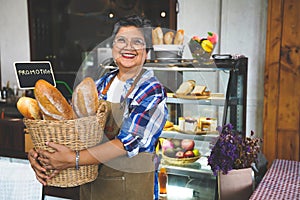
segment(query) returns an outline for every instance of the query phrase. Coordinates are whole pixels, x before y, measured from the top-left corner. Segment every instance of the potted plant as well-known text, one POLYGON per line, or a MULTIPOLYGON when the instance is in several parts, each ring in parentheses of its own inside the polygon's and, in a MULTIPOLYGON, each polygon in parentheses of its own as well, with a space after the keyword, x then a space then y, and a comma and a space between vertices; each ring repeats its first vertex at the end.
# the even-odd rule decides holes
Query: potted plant
POLYGON ((217 128, 220 134, 212 148, 210 156, 208 158, 208 163, 213 171, 214 175, 218 176, 218 185, 219 195, 220 199, 248 199, 252 192, 254 186, 253 173, 252 168, 255 164, 257 162, 258 154, 260 151, 260 147, 261 139, 253 137, 254 133, 255 132, 251 131, 251 137, 242 137, 240 132, 234 130, 232 124, 228 124, 217 128))

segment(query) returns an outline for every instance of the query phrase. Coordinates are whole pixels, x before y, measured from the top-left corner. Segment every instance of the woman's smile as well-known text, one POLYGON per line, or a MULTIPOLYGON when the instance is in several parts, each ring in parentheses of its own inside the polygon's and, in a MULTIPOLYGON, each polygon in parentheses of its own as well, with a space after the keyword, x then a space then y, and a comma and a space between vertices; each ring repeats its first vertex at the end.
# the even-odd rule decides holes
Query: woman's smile
POLYGON ((123 58, 128 59, 132 59, 136 57, 138 55, 136 53, 130 52, 122 52, 119 54, 121 54, 123 58))

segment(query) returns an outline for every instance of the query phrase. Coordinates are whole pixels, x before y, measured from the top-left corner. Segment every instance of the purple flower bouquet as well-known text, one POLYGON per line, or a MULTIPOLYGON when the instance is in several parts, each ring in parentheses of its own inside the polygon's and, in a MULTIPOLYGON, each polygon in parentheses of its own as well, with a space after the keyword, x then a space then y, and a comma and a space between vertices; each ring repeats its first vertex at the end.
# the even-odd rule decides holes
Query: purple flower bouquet
MULTIPOLYGON (((227 124, 222 127, 217 127, 220 134, 217 140, 213 146, 211 152, 210 156, 208 158, 208 165, 210 165, 213 172, 217 177, 218 172, 222 172, 223 174, 227 174, 229 170, 235 169, 239 169, 251 167, 253 163, 257 162, 257 157, 260 150, 260 144, 262 140, 258 138, 248 138, 250 137, 243 138, 239 132, 233 130, 233 126, 231 124, 227 124)), ((255 134, 251 131, 251 137, 255 134)))

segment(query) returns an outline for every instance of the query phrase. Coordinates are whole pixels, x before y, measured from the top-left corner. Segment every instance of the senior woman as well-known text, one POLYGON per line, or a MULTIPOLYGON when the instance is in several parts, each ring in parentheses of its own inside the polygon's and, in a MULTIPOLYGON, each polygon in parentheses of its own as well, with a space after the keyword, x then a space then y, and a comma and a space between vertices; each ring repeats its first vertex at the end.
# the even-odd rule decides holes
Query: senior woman
POLYGON ((117 68, 101 77, 96 83, 98 89, 99 99, 105 100, 112 103, 112 111, 111 115, 114 119, 113 127, 107 128, 105 132, 107 139, 97 146, 82 150, 77 153, 65 146, 50 142, 47 144, 56 150, 52 153, 41 149, 31 150, 28 155, 29 160, 36 174, 38 180, 45 186, 47 179, 55 176, 60 170, 77 167, 84 165, 99 164, 99 174, 96 180, 90 183, 85 184, 80 186, 80 199, 113 199, 144 200, 151 199, 158 194, 154 192, 154 186, 157 186, 157 179, 155 179, 155 164, 153 160, 155 149, 155 145, 161 133, 167 118, 166 95, 164 88, 154 75, 153 70, 145 70, 143 68, 151 42, 151 24, 149 20, 136 16, 130 16, 120 20, 115 24, 113 32, 112 55, 117 68), (46 170, 54 170, 54 173, 48 176, 45 174, 46 170), (46 164, 41 167, 40 163, 46 164))

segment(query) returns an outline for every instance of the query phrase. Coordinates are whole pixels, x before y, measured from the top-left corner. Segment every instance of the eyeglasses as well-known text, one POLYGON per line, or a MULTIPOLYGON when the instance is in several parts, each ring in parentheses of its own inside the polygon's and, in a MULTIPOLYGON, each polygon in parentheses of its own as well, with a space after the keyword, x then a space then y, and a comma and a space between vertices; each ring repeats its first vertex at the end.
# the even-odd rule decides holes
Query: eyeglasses
MULTIPOLYGON (((136 38, 131 38, 130 42, 130 46, 135 49, 137 50, 142 49, 145 47, 145 42, 142 38, 138 38, 138 37, 136 38)), ((129 42, 127 38, 123 37, 119 37, 114 40, 113 45, 118 48, 121 49, 126 48, 124 47, 128 46, 129 42)))

